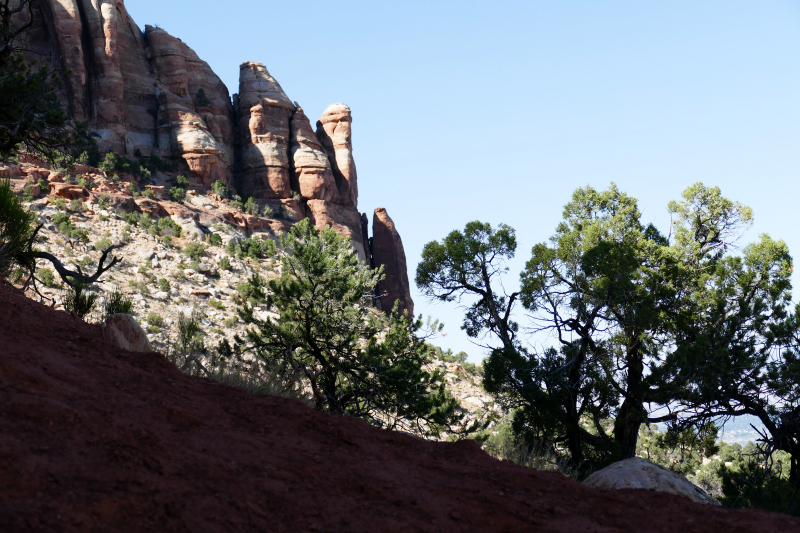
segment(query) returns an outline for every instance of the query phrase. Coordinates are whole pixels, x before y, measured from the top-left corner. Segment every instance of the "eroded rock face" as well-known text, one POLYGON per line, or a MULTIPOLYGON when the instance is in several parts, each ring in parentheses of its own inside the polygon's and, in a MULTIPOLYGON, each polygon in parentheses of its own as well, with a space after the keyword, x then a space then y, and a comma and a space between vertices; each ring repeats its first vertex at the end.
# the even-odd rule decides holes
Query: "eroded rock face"
POLYGON ((303 198, 330 201, 338 200, 338 191, 329 159, 312 128, 310 122, 301 107, 297 106, 291 121, 291 151, 293 171, 293 189, 299 191, 303 198))
POLYGON ((642 458, 636 457, 620 461, 590 475, 583 483, 587 487, 610 489, 650 489, 684 496, 697 503, 716 505, 721 505, 718 501, 710 497, 700 488, 688 481, 686 477, 673 472, 642 458))
POLYGON ((238 100, 238 125, 241 144, 242 173, 240 177, 242 191, 246 194, 261 198, 289 198, 291 194, 289 174, 288 147, 291 116, 295 109, 294 105, 286 95, 278 82, 270 75, 265 66, 259 63, 247 62, 240 66, 240 90, 238 100))
POLYGON ((351 109, 345 104, 338 103, 329 105, 317 123, 317 136, 329 159, 338 188, 339 198, 338 204, 357 206, 358 193, 356 169, 353 154, 351 133, 352 125, 351 109))
POLYGON ((367 261, 362 235, 360 214, 355 207, 335 204, 321 200, 308 200, 306 216, 314 223, 317 230, 329 225, 340 234, 350 238, 352 245, 356 250, 361 261, 367 261))
POLYGON ((398 299, 400 303, 400 310, 412 316, 414 315, 414 304, 410 294, 407 265, 402 241, 393 221, 384 208, 377 208, 374 213, 373 222, 372 256, 376 268, 383 264, 385 276, 384 280, 380 282, 378 288, 380 293, 381 305, 384 311, 389 313, 398 299))
POLYGON ((105 341, 113 344, 122 349, 133 352, 152 352, 153 349, 148 339, 147 335, 132 315, 120 313, 112 315, 107 321, 103 329, 103 337, 105 341))

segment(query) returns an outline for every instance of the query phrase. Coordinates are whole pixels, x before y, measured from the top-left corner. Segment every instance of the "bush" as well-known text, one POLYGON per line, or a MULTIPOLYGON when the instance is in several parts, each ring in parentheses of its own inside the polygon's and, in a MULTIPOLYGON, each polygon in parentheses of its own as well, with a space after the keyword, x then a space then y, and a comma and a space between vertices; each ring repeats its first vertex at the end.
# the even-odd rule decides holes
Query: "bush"
POLYGON ((222 198, 227 198, 229 194, 228 190, 224 183, 220 180, 216 180, 211 187, 212 192, 213 192, 222 198))
POLYGON ((182 232, 182 228, 176 223, 168 216, 159 219, 157 223, 158 235, 165 236, 172 236, 179 237, 182 232))
POLYGON ((109 208, 110 204, 110 196, 106 194, 102 194, 99 199, 99 200, 98 204, 101 209, 106 210, 109 208))
POLYGON ((158 314, 154 312, 149 312, 145 319, 148 324, 159 328, 163 328, 164 324, 163 318, 158 314))
POLYGON ((83 211, 84 208, 83 203, 80 199, 74 199, 70 202, 69 206, 69 210, 72 212, 79 212, 83 211))
POLYGON ((232 267, 230 260, 226 255, 225 257, 224 257, 220 260, 219 264, 219 268, 223 270, 229 271, 233 268, 232 267))
POLYGON ((46 267, 38 269, 38 280, 42 283, 47 287, 51 287, 55 286, 55 277, 53 271, 49 268, 46 267))
POLYGON ((224 310, 225 308, 224 304, 219 300, 214 298, 209 301, 209 305, 215 308, 220 310, 224 310))
POLYGON ((93 245, 94 249, 98 251, 102 251, 105 250, 111 246, 112 246, 112 243, 108 238, 104 237, 93 245))
POLYGON ((222 239, 219 234, 213 233, 209 236, 209 243, 213 246, 221 246, 222 244, 222 239))
POLYGON ((73 313, 83 320, 90 314, 94 307, 98 297, 97 293, 86 292, 86 286, 77 282, 74 286, 67 290, 65 297, 64 306, 65 310, 71 314, 73 313))
POLYGON ((183 189, 187 189, 188 188, 190 183, 188 178, 186 176, 182 175, 178 175, 176 178, 176 185, 181 188, 183 189))
POLYGON ((138 223, 140 227, 146 231, 153 225, 153 221, 151 217, 146 213, 143 213, 139 219, 138 223))
POLYGON ((173 187, 169 189, 168 194, 172 201, 179 203, 183 202, 186 196, 186 192, 185 189, 178 187, 173 187))
POLYGON ((244 211, 251 214, 258 217, 260 213, 260 209, 253 197, 247 199, 244 205, 244 211))
POLYGON ((170 284, 168 280, 164 278, 161 278, 158 282, 158 287, 161 292, 170 292, 170 284))
POLYGON ((139 197, 139 192, 137 186, 132 182, 131 182, 128 187, 130 192, 134 198, 139 197))
POLYGON ((126 299, 124 294, 117 288, 115 288, 111 295, 106 298, 103 311, 103 323, 105 323, 112 315, 120 313, 127 314, 131 313, 133 305, 131 301, 126 299))
POLYGON ((142 196, 154 200, 156 199, 156 196, 152 189, 147 188, 142 192, 142 196))
POLYGON ((202 243, 193 242, 188 244, 183 250, 184 254, 196 261, 198 261, 204 253, 206 248, 202 243))
POLYGON ((240 258, 249 257, 256 260, 266 256, 268 257, 276 254, 277 250, 275 242, 270 239, 262 240, 256 236, 252 236, 248 239, 239 241, 231 241, 225 250, 231 255, 240 258))
POLYGON ((52 200, 52 202, 53 206, 57 209, 61 211, 66 211, 67 207, 65 198, 61 197, 57 197, 52 200))
POLYGON ((105 157, 99 165, 99 167, 104 173, 108 173, 113 171, 117 168, 118 162, 116 155, 112 152, 108 152, 105 157))
POLYGON ((32 256, 32 245, 31 238, 33 231, 34 215, 25 209, 14 194, 9 180, 0 180, 0 279, 5 278, 12 271, 14 266, 20 266, 30 270, 35 267, 35 260, 32 256))
POLYGON ((121 215, 123 219, 128 225, 134 226, 138 225, 141 218, 142 214, 138 212, 133 212, 129 213, 125 213, 121 215))
POLYGON ((195 102, 198 107, 207 107, 210 105, 210 101, 207 96, 203 88, 201 88, 196 92, 195 102))

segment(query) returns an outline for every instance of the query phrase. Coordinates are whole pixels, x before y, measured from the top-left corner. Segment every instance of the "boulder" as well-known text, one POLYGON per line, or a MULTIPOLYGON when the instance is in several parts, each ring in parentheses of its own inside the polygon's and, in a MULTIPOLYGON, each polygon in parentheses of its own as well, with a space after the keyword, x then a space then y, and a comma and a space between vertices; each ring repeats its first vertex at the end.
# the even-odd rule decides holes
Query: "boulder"
POLYGON ((84 200, 89 198, 89 193, 87 189, 78 185, 73 185, 55 182, 56 183, 50 183, 50 194, 53 196, 59 196, 69 200, 79 199, 80 200, 84 200))
POLYGON ((642 458, 634 457, 613 464, 590 475, 583 483, 587 487, 607 489, 647 489, 671 493, 686 497, 697 503, 716 505, 721 505, 718 501, 711 497, 700 488, 693 484, 685 477, 642 458))
POLYGON ((372 255, 375 267, 384 266, 385 278, 378 285, 382 309, 387 313, 391 312, 396 300, 400 300, 400 309, 409 315, 414 316, 414 303, 411 297, 406 258, 402 241, 393 221, 389 216, 385 208, 377 208, 374 213, 373 224, 372 255))
POLYGON ((146 334, 134 317, 128 314, 119 313, 115 314, 108 318, 103 329, 103 336, 105 341, 125 350, 133 352, 152 352, 153 349, 146 334))

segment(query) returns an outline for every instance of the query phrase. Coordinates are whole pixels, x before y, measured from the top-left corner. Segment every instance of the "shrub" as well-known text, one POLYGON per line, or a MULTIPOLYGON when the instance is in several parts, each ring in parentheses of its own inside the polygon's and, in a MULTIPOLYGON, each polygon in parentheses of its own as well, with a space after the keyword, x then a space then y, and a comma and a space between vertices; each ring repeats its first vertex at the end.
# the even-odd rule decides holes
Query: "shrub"
POLYGON ((154 312, 149 312, 146 317, 146 321, 149 325, 161 328, 164 326, 164 321, 162 317, 158 314, 154 312))
POLYGON ((219 300, 214 298, 209 301, 209 305, 215 308, 220 310, 224 310, 225 308, 224 304, 219 300))
POLYGON ((189 187, 189 180, 186 176, 182 175, 178 175, 176 178, 176 185, 181 188, 185 189, 189 187))
POLYGON ((116 287, 113 292, 105 300, 103 312, 103 322, 105 323, 112 315, 120 313, 129 314, 131 313, 133 305, 131 301, 126 299, 124 294, 116 287))
POLYGON ((98 297, 97 293, 86 292, 86 286, 77 282, 74 286, 68 289, 65 296, 64 307, 68 313, 73 313, 83 320, 90 314, 94 307, 98 297))
POLYGON ((210 101, 207 96, 203 88, 200 88, 196 94, 195 100, 198 107, 207 107, 210 105, 210 101))
POLYGON ((193 242, 188 244, 183 250, 184 254, 196 261, 204 254, 206 248, 202 243, 193 242))
POLYGON ((101 209, 106 210, 109 208, 110 204, 110 196, 106 194, 102 194, 99 199, 99 200, 98 204, 101 209))
POLYGON ((167 246, 171 247, 173 245, 172 236, 170 235, 167 235, 163 236, 163 243, 167 246))
POLYGON ((33 199, 32 188, 32 184, 29 180, 24 186, 21 196, 21 199, 26 202, 31 202, 33 199))
POLYGON ((223 325, 228 328, 234 328, 239 321, 239 320, 237 316, 233 316, 226 319, 223 321, 223 325))
POLYGON ((79 199, 74 199, 70 202, 69 206, 69 210, 72 212, 78 212, 83 211, 83 202, 79 199))
POLYGON ((183 229, 168 216, 159 219, 157 223, 158 230, 158 234, 162 236, 168 235, 173 236, 180 236, 183 229))
POLYGON ((110 179, 112 183, 116 184, 119 183, 120 179, 121 178, 117 175, 119 174, 113 174, 110 179))
POLYGON ((244 211, 251 214, 258 217, 260 213, 260 209, 253 197, 247 199, 244 205, 244 211))
POLYGON ((123 220, 128 224, 132 226, 138 225, 142 216, 142 214, 138 212, 133 212, 129 213, 123 213, 122 216, 123 220))
POLYGON ((93 245, 94 249, 98 251, 102 251, 105 250, 111 246, 112 246, 112 243, 108 238, 104 237, 93 245))
POLYGON ((72 231, 72 240, 76 240, 87 243, 89 242, 89 235, 86 229, 77 228, 72 231))
POLYGON ((143 213, 138 222, 139 226, 144 230, 148 230, 153 224, 152 218, 146 213, 143 213))
POLYGON ((113 152, 108 152, 103 160, 100 164, 99 167, 104 173, 108 173, 113 171, 117 168, 118 164, 118 160, 116 156, 113 152))
POLYGON ((213 233, 209 236, 209 243, 213 246, 221 246, 222 244, 222 239, 219 234, 213 233))
POLYGON ((223 270, 229 271, 233 268, 232 267, 230 260, 226 255, 225 257, 224 257, 220 260, 219 264, 219 268, 223 270))
POLYGON ((41 193, 46 195, 49 191, 49 184, 44 178, 40 178, 37 183, 39 185, 41 193))
POLYGON ((179 203, 181 203, 185 200, 186 193, 185 189, 178 187, 173 187, 169 189, 168 194, 172 201, 179 203))
POLYGON ((147 189, 147 188, 142 192, 142 196, 154 200, 156 199, 156 196, 152 189, 147 189))
POLYGON ((169 282, 166 278, 161 278, 158 282, 158 287, 161 292, 169 292, 171 287, 169 282))
POLYGON ((224 183, 220 180, 216 180, 211 187, 212 192, 213 192, 222 198, 228 197, 229 193, 227 188, 224 183))
POLYGON ((38 269, 38 275, 39 281, 47 287, 51 287, 55 286, 55 277, 53 271, 49 268, 45 267, 38 269))
POLYGON ((61 197, 57 197, 52 200, 53 206, 57 209, 61 211, 65 211, 67 209, 66 202, 65 198, 61 197))
POLYGON ((32 255, 32 246, 31 237, 33 233, 33 224, 35 220, 35 216, 24 208, 15 196, 8 180, 0 180, 0 280, 6 276, 17 266, 29 269, 35 268, 35 260, 32 255))
POLYGON ((136 185, 132 182, 129 185, 129 190, 134 198, 138 197, 139 195, 138 189, 136 185))

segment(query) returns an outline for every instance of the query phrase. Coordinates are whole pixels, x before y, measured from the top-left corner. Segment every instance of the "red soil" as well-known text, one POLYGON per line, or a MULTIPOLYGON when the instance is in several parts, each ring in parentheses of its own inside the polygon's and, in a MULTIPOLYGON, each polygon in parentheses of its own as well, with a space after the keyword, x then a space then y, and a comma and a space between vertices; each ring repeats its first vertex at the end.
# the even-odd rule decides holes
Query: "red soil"
POLYGON ((297 402, 274 397, 253 397, 241 391, 182 374, 160 354, 132 354, 103 343, 100 329, 0 288, 0 531, 291 531, 400 531, 592 531, 747 532, 800 531, 797 518, 753 510, 732 511, 693 503, 677 496, 649 491, 605 491, 586 488, 557 474, 535 471, 492 459, 471 442, 430 443, 372 427, 360 420, 318 413, 297 402))

